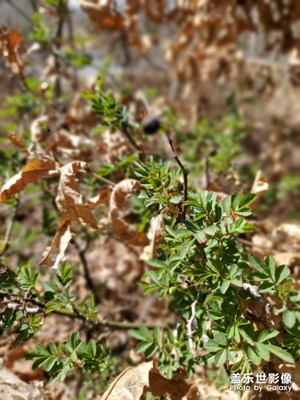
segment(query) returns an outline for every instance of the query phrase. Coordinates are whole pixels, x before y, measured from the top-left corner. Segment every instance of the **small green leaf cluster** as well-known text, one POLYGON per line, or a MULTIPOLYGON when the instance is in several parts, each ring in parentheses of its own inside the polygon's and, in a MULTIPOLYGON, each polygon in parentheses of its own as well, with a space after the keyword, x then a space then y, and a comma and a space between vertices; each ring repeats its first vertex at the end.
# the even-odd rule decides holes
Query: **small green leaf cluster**
POLYGON ((31 352, 26 355, 26 359, 30 360, 34 360, 33 370, 43 366, 45 370, 51 374, 50 382, 63 381, 68 373, 79 368, 86 372, 97 372, 99 373, 108 368, 111 363, 111 356, 107 349, 106 349, 91 338, 86 344, 81 340, 78 333, 74 332, 68 339, 66 342, 56 345, 55 343, 51 343, 47 348, 41 345, 36 345, 36 352, 31 352))
POLYGON ((146 357, 152 357, 155 353, 159 353, 160 370, 166 374, 167 378, 172 378, 173 373, 177 371, 182 365, 186 365, 188 370, 190 373, 194 372, 192 356, 189 353, 186 341, 184 328, 181 324, 175 329, 169 328, 165 333, 162 328, 155 327, 152 332, 144 325, 141 325, 139 330, 129 330, 129 334, 135 339, 139 340, 139 344, 137 346, 137 352, 144 352, 146 357))
POLYGON ((156 162, 152 156, 149 156, 144 164, 139 161, 135 163, 137 167, 135 174, 139 179, 145 190, 141 193, 140 198, 144 199, 144 203, 146 207, 156 204, 162 207, 167 207, 171 210, 175 210, 175 209, 182 199, 182 195, 178 193, 182 190, 182 185, 180 185, 179 179, 180 169, 171 169, 169 163, 163 162, 156 162))
MULTIPOLYGON (((95 113, 100 119, 100 125, 96 129, 96 134, 103 129, 111 128, 115 128, 124 129, 124 127, 131 127, 130 118, 127 108, 118 102, 110 91, 104 92, 99 83, 96 93, 88 92, 82 92, 83 97, 90 100, 92 108, 95 113)), ((133 127, 137 127, 134 124, 133 127)))
MULTIPOLYGON (((158 292, 159 300, 168 295, 171 309, 181 316, 181 321, 174 331, 180 332, 181 341, 172 341, 168 332, 152 334, 144 330, 132 334, 141 342, 137 348, 148 356, 158 351, 162 369, 168 368, 168 374, 179 362, 187 365, 191 372, 194 364, 224 366, 229 371, 251 372, 257 367, 269 363, 271 353, 287 362, 292 362, 299 354, 299 299, 293 290, 293 281, 289 276, 290 272, 287 266, 276 267, 274 259, 269 255, 264 261, 246 251, 239 239, 239 235, 244 235, 253 231, 254 225, 247 222, 245 218, 252 213, 251 207, 256 195, 239 192, 219 199, 216 193, 207 191, 197 192, 189 190, 186 205, 188 209, 186 218, 182 221, 175 218, 165 218, 166 226, 165 244, 161 245, 158 254, 158 258, 150 261, 151 269, 143 277, 141 283, 145 293, 158 292), (279 329, 272 329, 266 316, 270 314, 275 315, 283 314, 279 329), (262 317, 252 315, 250 303, 264 309, 262 317), (171 346, 173 347, 174 359, 164 358, 171 346), (283 345, 276 337, 280 334, 284 336, 283 345), (193 346, 197 356, 191 356, 194 352, 193 346)), ((171 183, 174 178, 168 165, 163 169, 162 165, 151 159, 143 166, 139 162, 137 174, 145 190, 141 196, 147 205, 153 204, 153 199, 162 208, 169 206, 172 193, 171 183)))

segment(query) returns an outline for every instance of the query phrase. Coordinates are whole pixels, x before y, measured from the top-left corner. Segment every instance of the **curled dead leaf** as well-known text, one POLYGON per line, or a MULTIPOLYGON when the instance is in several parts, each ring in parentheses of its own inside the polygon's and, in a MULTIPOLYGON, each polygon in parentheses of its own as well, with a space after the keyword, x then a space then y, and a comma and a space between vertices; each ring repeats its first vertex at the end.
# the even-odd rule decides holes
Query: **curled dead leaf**
POLYGON ((0 193, 0 202, 3 202, 12 197, 23 189, 29 184, 37 181, 42 178, 48 177, 52 177, 58 174, 58 170, 56 169, 56 165, 54 161, 49 159, 48 160, 40 159, 29 160, 19 173, 15 175, 5 183, 0 193))
POLYGON ((85 162, 77 161, 73 161, 64 166, 60 170, 61 174, 56 201, 60 215, 62 221, 75 221, 89 225, 92 229, 98 230, 98 225, 88 205, 84 203, 82 194, 79 191, 79 182, 77 178, 78 174, 86 171, 87 165, 85 162))
POLYGON ((165 226, 163 217, 163 213, 162 213, 157 216, 151 219, 149 231, 148 230, 147 236, 150 242, 150 244, 144 248, 143 252, 140 257, 140 259, 144 261, 148 261, 153 258, 154 258, 156 249, 158 244, 163 240, 165 229, 164 231, 165 226))
POLYGON ((69 243, 72 238, 71 228, 70 221, 63 221, 59 226, 56 234, 49 248, 47 248, 39 265, 48 267, 52 267, 53 269, 57 269, 59 264, 64 256, 66 250, 69 243))
POLYGON ((140 188, 140 184, 137 180, 131 179, 125 179, 117 184, 114 188, 111 195, 110 202, 110 213, 113 231, 115 235, 128 244, 136 246, 143 246, 147 245, 148 241, 147 236, 142 232, 138 232, 134 226, 127 223, 124 219, 124 208, 125 200, 132 194, 136 193, 140 188))

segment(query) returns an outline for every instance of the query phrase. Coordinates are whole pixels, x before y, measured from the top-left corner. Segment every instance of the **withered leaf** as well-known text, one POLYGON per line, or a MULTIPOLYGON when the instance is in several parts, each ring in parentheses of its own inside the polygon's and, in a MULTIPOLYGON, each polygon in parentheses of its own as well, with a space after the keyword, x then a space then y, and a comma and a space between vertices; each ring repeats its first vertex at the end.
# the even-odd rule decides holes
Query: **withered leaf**
POLYGON ((141 260, 148 261, 153 258, 154 258, 156 249, 158 244, 163 240, 164 234, 164 230, 165 226, 163 217, 163 213, 162 213, 157 216, 153 217, 150 222, 150 227, 147 236, 150 242, 149 246, 146 246, 143 251, 140 257, 141 260))
POLYGON ((252 193, 256 194, 256 198, 255 201, 249 206, 253 209, 255 209, 259 200, 264 193, 268 190, 269 186, 268 182, 262 177, 262 172, 259 170, 258 170, 255 177, 252 187, 251 192, 252 193))
POLYGON ((93 209, 105 203, 110 193, 110 190, 106 188, 104 189, 102 189, 100 193, 96 196, 89 199, 86 204, 90 209, 93 209))
POLYGON ((41 261, 39 264, 40 265, 48 267, 52 267, 53 269, 57 269, 59 264, 61 261, 64 255, 68 245, 72 237, 70 221, 63 221, 59 226, 56 234, 49 248, 45 252, 41 261))
POLYGON ((21 45, 22 41, 22 37, 20 33, 16 29, 12 29, 12 30, 8 32, 7 37, 7 47, 9 54, 9 58, 10 62, 15 62, 17 61, 16 56, 16 52, 19 46, 21 45))
POLYGON ((137 180, 131 179, 125 179, 117 184, 114 188, 111 195, 110 202, 110 213, 113 231, 117 237, 128 244, 138 246, 144 246, 148 244, 148 240, 146 235, 142 232, 138 232, 134 226, 127 223, 124 219, 124 204, 129 195, 136 193, 140 188, 140 184, 137 180))
POLYGON ((268 190, 269 185, 267 181, 262 177, 262 173, 259 169, 259 171, 257 171, 253 185, 250 193, 261 194, 268 190))
POLYGON ((150 392, 156 396, 163 396, 168 393, 172 400, 177 400, 182 399, 189 389, 191 385, 188 385, 180 374, 175 374, 172 380, 169 380, 163 377, 153 365, 153 361, 143 363, 135 367, 130 367, 123 371, 111 384, 100 400, 139 400, 143 393, 150 392))
POLYGON ((60 215, 62 221, 75 221, 86 224, 98 231, 98 225, 89 207, 84 203, 82 194, 78 191, 80 190, 79 183, 77 176, 81 173, 86 171, 87 165, 85 162, 77 161, 73 161, 64 166, 60 170, 61 174, 56 201, 60 215))
POLYGON ((19 173, 15 175, 5 183, 0 193, 0 202, 3 202, 12 197, 23 189, 29 184, 37 181, 42 178, 56 176, 58 173, 55 162, 49 159, 35 159, 29 161, 22 169, 19 173))
POLYGON ((144 388, 144 391, 149 391, 155 396, 163 396, 167 393, 172 400, 180 400, 186 395, 190 388, 190 385, 186 383, 184 377, 179 373, 175 373, 170 381, 160 374, 157 368, 153 367, 150 371, 149 376, 149 388, 147 387, 144 388))
POLYGON ((149 361, 151 362, 143 363, 136 367, 130 367, 123 371, 111 384, 106 392, 102 396, 101 400, 139 400, 143 392, 144 386, 149 386, 149 373, 153 366, 153 361, 149 361))
POLYGON ((11 142, 21 150, 24 154, 28 155, 29 153, 29 151, 28 151, 25 143, 22 138, 14 133, 13 132, 10 136, 10 138, 11 142))

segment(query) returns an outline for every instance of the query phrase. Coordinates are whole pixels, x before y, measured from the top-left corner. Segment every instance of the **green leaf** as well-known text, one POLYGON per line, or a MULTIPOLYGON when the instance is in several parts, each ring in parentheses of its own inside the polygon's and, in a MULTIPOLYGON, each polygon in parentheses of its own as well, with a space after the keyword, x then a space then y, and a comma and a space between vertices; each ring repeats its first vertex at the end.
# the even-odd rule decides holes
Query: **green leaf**
POLYGON ((145 355, 146 357, 150 357, 154 354, 159 350, 159 348, 157 344, 153 343, 154 344, 150 344, 152 345, 148 347, 145 351, 145 355))
POLYGON ((162 334, 161 330, 157 327, 155 327, 153 331, 153 337, 156 344, 161 347, 162 343, 162 334))
POLYGON ((243 329, 239 329, 239 331, 241 335, 246 342, 251 345, 254 345, 254 341, 252 339, 243 329))
POLYGON ((257 257, 253 255, 249 255, 248 258, 250 262, 258 271, 264 275, 266 275, 266 268, 263 262, 257 257))
POLYGON ((186 256, 188 253, 190 249, 193 245, 195 241, 195 239, 191 239, 193 240, 190 240, 184 243, 181 249, 179 256, 179 257, 182 261, 186 256))
POLYGON ((143 343, 139 343, 136 348, 137 352, 145 352, 145 350, 146 350, 151 346, 153 346, 153 342, 141 342, 143 343))
POLYGON ((216 365, 217 366, 219 367, 225 363, 227 358, 227 353, 226 349, 224 349, 216 353, 215 357, 215 361, 216 365))
POLYGON ((245 352, 249 360, 250 359, 256 366, 260 365, 261 361, 261 357, 258 355, 257 350, 255 347, 250 346, 246 346, 245 348, 245 352))
POLYGON ((130 336, 138 340, 145 341, 145 339, 143 335, 138 331, 136 330, 130 329, 128 332, 130 336))
POLYGON ((151 341, 152 343, 153 339, 147 327, 143 324, 142 324, 139 330, 140 333, 144 339, 143 340, 151 341))
POLYGON ((266 259, 266 266, 271 277, 274 282, 275 280, 275 270, 276 266, 275 259, 271 256, 267 256, 266 259))
POLYGON ((279 347, 274 345, 268 344, 267 347, 270 352, 278 357, 283 360, 290 363, 294 363, 294 359, 290 353, 289 353, 285 350, 279 347))
POLYGON ((295 312, 290 310, 286 310, 283 314, 282 320, 284 324, 287 328, 291 328, 295 325, 296 321, 296 316, 295 312))
POLYGON ((242 198, 239 203, 239 208, 241 208, 245 207, 249 205, 255 200, 256 196, 254 193, 249 193, 242 197, 242 198))
POLYGON ((279 334, 279 332, 278 330, 268 329, 263 331, 262 331, 259 336, 257 340, 257 341, 261 343, 271 339, 275 337, 279 334))
POLYGON ((258 353, 261 358, 266 361, 270 361, 270 354, 267 345, 263 343, 256 343, 256 347, 258 351, 258 353))
POLYGON ((221 349, 223 348, 217 343, 217 342, 213 340, 209 340, 204 346, 204 348, 210 352, 216 352, 220 350, 221 349))
POLYGON ((229 196, 225 197, 222 201, 222 206, 224 211, 227 215, 228 216, 230 217, 231 213, 230 215, 231 207, 231 196, 229 196))
POLYGON ((227 338, 225 334, 221 332, 215 332, 214 335, 214 340, 219 344, 223 346, 227 346, 228 342, 227 338))
POLYGON ((289 276, 290 272, 289 268, 287 266, 283 265, 282 265, 278 267, 275 272, 275 279, 277 284, 280 284, 283 280, 289 276))
POLYGON ((223 281, 220 287, 220 290, 222 294, 225 294, 227 291, 230 285, 230 281, 226 280, 224 281, 223 281))

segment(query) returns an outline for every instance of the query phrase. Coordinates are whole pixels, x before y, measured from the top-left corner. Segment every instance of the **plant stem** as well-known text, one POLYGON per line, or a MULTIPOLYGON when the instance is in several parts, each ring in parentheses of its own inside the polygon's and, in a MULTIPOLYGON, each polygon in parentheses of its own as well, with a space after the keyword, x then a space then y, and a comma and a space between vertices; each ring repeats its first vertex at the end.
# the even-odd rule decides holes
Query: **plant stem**
POLYGON ((186 212, 187 208, 186 204, 188 193, 188 172, 186 168, 184 166, 179 158, 177 153, 174 148, 172 139, 168 136, 168 140, 172 150, 174 154, 174 158, 177 163, 182 171, 183 175, 183 186, 184 184, 183 191, 183 200, 181 204, 181 220, 184 220, 186 217, 186 212))
MULTIPOLYGON (((64 309, 59 310, 55 310, 48 314, 53 314, 62 316, 67 317, 73 319, 77 319, 82 321, 91 326, 93 330, 99 329, 103 327, 109 328, 117 330, 122 330, 137 329, 141 326, 141 322, 124 322, 107 320, 99 321, 92 320, 88 320, 86 316, 78 311, 76 312, 71 311, 64 309)), ((34 304, 40 307, 40 312, 45 312, 46 305, 41 302, 32 295, 26 299, 26 301, 34 304)), ((147 324, 146 326, 151 330, 159 324, 147 324)))
POLYGON ((73 237, 72 243, 73 241, 75 248, 76 248, 83 267, 84 275, 87 285, 94 297, 96 305, 97 304, 101 303, 100 302, 99 294, 96 287, 95 286, 90 274, 88 262, 86 256, 86 251, 88 247, 87 245, 85 249, 81 249, 79 245, 73 237))

